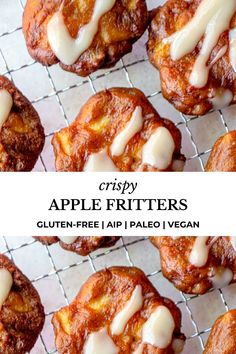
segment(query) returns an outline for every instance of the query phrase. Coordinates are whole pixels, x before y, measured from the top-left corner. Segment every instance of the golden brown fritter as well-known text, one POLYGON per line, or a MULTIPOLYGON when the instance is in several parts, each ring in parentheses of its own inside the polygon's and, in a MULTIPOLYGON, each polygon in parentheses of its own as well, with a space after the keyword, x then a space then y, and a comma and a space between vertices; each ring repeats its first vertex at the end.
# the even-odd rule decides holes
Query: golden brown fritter
POLYGON ((235 354, 236 348, 236 310, 232 310, 227 312, 218 318, 215 322, 213 326, 204 351, 203 354, 235 354))
POLYGON ((219 171, 226 172, 236 172, 236 131, 231 131, 218 139, 214 145, 206 165, 205 170, 205 171, 210 172, 221 172, 219 171))
POLYGON ((78 236, 78 237, 73 243, 69 244, 66 243, 62 241, 56 236, 52 237, 46 236, 37 236, 35 238, 44 244, 49 245, 60 242, 59 243, 60 245, 63 249, 74 252, 82 256, 85 256, 96 250, 100 248, 105 248, 113 246, 118 241, 120 237, 111 236, 106 237, 102 236, 92 236, 88 237, 84 236, 78 236))
POLYGON ((73 354, 81 354, 89 334, 99 331, 105 327, 110 337, 118 348, 120 354, 125 354, 134 352, 141 342, 142 328, 144 324, 157 307, 163 305, 169 309, 175 323, 175 326, 172 338, 172 342, 166 349, 160 349, 149 344, 144 344, 143 353, 148 354, 174 354, 172 347, 174 339, 180 339, 184 340, 184 335, 180 334, 181 320, 181 314, 179 310, 171 300, 161 297, 142 271, 133 267, 114 267, 102 270, 92 275, 82 287, 74 301, 68 306, 63 308, 56 312, 52 320, 56 337, 56 346, 59 353, 62 354, 68 353, 73 354), (144 299, 141 310, 137 311, 128 321, 121 335, 111 335, 110 325, 115 316, 119 313, 130 298, 137 285, 142 286, 142 295, 144 299))
MULTIPOLYGON (((113 65, 123 56, 132 50, 133 43, 140 38, 146 29, 148 24, 148 14, 145 0, 116 0, 114 7, 108 12, 102 16, 99 22, 99 29, 92 43, 89 47, 77 60, 73 65, 65 65, 60 62, 62 68, 68 71, 73 72, 81 76, 86 76, 99 69, 109 67, 113 65)), ((40 62, 44 65, 52 65, 58 63, 59 61, 51 49, 47 35, 47 26, 51 18, 59 9, 63 1, 59 0, 44 1, 42 0, 28 0, 25 8, 23 22, 23 29, 28 49, 30 54, 35 60, 40 62)), ((76 38, 81 28, 85 25, 90 22, 93 12, 95 0, 80 1, 70 0, 64 0, 63 11, 63 15, 65 23, 72 38, 76 38)))
POLYGON ((13 106, 7 119, 0 130, 0 172, 12 172, 31 171, 33 168, 43 148, 45 139, 44 130, 42 126, 38 115, 32 105, 12 83, 6 78, 0 75, 0 90, 4 89, 11 94, 13 101, 13 106))
MULTIPOLYGON (((231 103, 236 103, 236 75, 230 62, 229 55, 229 49, 211 68, 207 84, 202 88, 195 88, 189 82, 189 77, 194 63, 201 48, 203 40, 201 40, 193 52, 176 61, 172 60, 170 56, 170 44, 163 43, 163 39, 168 37, 182 28, 192 19, 198 7, 202 0, 193 0, 189 1, 177 0, 168 0, 163 6, 156 9, 153 13, 153 19, 150 26, 148 48, 149 58, 152 64, 160 71, 162 91, 164 97, 168 100, 180 111, 186 114, 195 115, 202 115, 213 108, 211 100, 215 95, 216 90, 222 87, 231 91, 234 97, 231 103)), ((225 31, 220 37, 218 42, 210 56, 209 65, 222 47, 229 44, 229 31, 225 31)), ((234 28, 236 25, 236 15, 234 15, 229 28, 234 28)))
POLYGON ((10 292, 0 311, 0 354, 24 354, 32 349, 43 327, 45 317, 44 310, 37 292, 30 282, 12 262, 8 258, 3 255, 0 255, 0 269, 3 268, 7 270, 11 273, 13 280, 13 284, 10 292))
POLYGON ((110 157, 110 152, 107 152, 112 161, 119 170, 124 172, 135 171, 158 171, 158 169, 146 164, 142 165, 142 158, 141 153, 144 145, 156 129, 160 127, 164 127, 168 129, 171 134, 175 144, 175 147, 171 164, 165 169, 170 172, 174 169, 172 165, 175 160, 184 162, 186 158, 180 153, 181 147, 181 133, 171 121, 161 118, 142 92, 136 89, 120 88, 113 88, 102 92, 91 97, 81 110, 75 121, 68 127, 55 134, 52 142, 56 158, 56 169, 59 171, 82 171, 90 154, 99 152, 104 149, 108 150, 117 134, 122 131, 131 118, 131 116, 137 107, 142 107, 143 125, 141 131, 135 134, 128 142, 123 153, 119 156, 110 157))
MULTIPOLYGON (((216 271, 220 266, 231 270, 233 274, 231 282, 236 282, 236 253, 232 244, 230 236, 223 236, 213 239, 215 240, 210 248, 208 259, 205 265, 201 267, 196 267, 189 262, 189 257, 195 241, 196 237, 194 236, 175 238, 168 236, 162 236, 160 237, 151 237, 150 239, 154 246, 158 248, 160 253, 161 265, 163 275, 171 282, 173 283, 176 288, 188 294, 202 294, 204 293, 213 286, 212 281, 216 271)), ((212 241, 212 237, 209 237, 208 244, 212 241)))

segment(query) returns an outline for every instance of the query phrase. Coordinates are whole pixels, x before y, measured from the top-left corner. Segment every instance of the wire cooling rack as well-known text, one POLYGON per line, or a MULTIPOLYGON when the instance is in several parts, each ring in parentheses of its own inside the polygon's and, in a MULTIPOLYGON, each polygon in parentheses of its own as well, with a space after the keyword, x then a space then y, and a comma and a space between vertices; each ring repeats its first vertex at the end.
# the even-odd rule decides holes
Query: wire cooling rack
POLYGON ((219 290, 212 290, 201 296, 188 296, 177 290, 161 275, 159 254, 156 248, 151 244, 147 238, 137 237, 124 237, 112 248, 99 250, 86 257, 81 257, 73 253, 64 250, 57 244, 47 247, 30 237, 0 237, 0 252, 11 258, 15 263, 32 282, 38 291, 46 311, 46 320, 44 328, 40 337, 30 354, 56 353, 51 318, 55 311, 71 302, 78 292, 80 287, 92 273, 106 267, 117 265, 130 266, 136 266, 142 269, 157 289, 161 295, 171 298, 175 302, 182 312, 182 331, 186 334, 187 340, 183 354, 201 354, 213 323, 220 315, 229 310, 236 307, 235 293, 236 289, 236 283, 219 290))
MULTIPOLYGON (((202 171, 210 151, 217 138, 229 130, 236 129, 236 106, 232 106, 221 111, 211 112, 203 117, 189 117, 178 112, 161 96, 159 74, 148 61, 145 46, 147 39, 147 33, 134 45, 133 53, 127 55, 112 69, 99 71, 86 78, 81 78, 61 70, 57 65, 50 68, 46 68, 34 62, 28 54, 23 37, 21 23, 25 0, 0 0, 0 74, 5 75, 12 80, 15 84, 30 100, 39 113, 46 132, 46 143, 43 151, 35 167, 35 171, 54 171, 54 159, 51 143, 51 138, 55 132, 71 123, 76 116, 82 104, 97 91, 113 86, 136 87, 142 90, 160 114, 164 117, 172 119, 182 132, 183 140, 183 153, 187 156, 186 171, 202 171)), ((172 298, 181 310, 183 318, 183 331, 187 337, 184 354, 198 354, 202 352, 212 324, 217 317, 229 309, 236 307, 235 290, 235 285, 231 285, 221 290, 210 291, 206 294, 201 296, 188 296, 176 290, 161 274, 159 256, 157 251, 146 238, 123 238, 115 246, 108 250, 100 250, 87 257, 82 257, 63 250, 57 245, 47 247, 30 238, 20 237, 0 237, 0 252, 9 256, 30 279, 38 290, 46 310, 46 323, 32 354, 55 353, 53 330, 51 324, 51 317, 56 310, 70 302, 76 295, 83 282, 95 271, 113 265, 134 265, 143 269, 160 293, 165 296, 172 298)), ((154 8, 165 1, 159 0, 147 0, 149 9, 154 8)))
MULTIPOLYGON (((145 46, 147 39, 147 32, 134 46, 133 52, 127 55, 112 69, 99 71, 86 78, 81 78, 73 74, 64 72, 58 65, 48 68, 44 67, 33 61, 27 52, 21 26, 23 10, 26 0, 0 0, 0 73, 9 77, 31 101, 39 113, 46 132, 46 144, 38 162, 35 167, 35 171, 54 171, 54 157, 51 142, 54 132, 68 125, 74 120, 83 104, 96 92, 113 86, 136 87, 142 90, 160 114, 164 117, 172 119, 181 131, 183 138, 183 153, 187 156, 186 171, 202 171, 211 149, 217 138, 232 129, 236 129, 236 106, 232 106, 221 111, 211 112, 203 117, 190 117, 179 113, 161 96, 159 72, 148 62, 145 46)), ((149 10, 165 2, 164 0, 147 0, 149 10)))

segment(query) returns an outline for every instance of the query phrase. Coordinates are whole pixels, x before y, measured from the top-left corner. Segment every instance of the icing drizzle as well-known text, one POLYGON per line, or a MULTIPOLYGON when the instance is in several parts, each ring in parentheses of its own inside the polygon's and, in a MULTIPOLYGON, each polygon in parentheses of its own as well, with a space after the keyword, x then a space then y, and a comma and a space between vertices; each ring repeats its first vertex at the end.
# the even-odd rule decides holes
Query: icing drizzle
POLYGON ((167 128, 163 127, 158 127, 143 147, 142 154, 142 164, 148 164, 157 168, 160 170, 165 170, 171 163, 173 155, 175 148, 175 143, 171 134, 167 128))
MULTIPOLYGON (((168 129, 160 125, 151 135, 143 146, 141 151, 142 159, 142 164, 148 164, 160 170, 165 170, 171 164, 175 147, 174 139, 168 129)), ((110 152, 112 156, 119 156, 123 154, 127 145, 132 137, 133 137, 143 128, 143 123, 142 108, 138 105, 133 112, 130 120, 125 127, 114 139, 110 147, 110 152)), ((105 148, 99 152, 90 154, 84 166, 84 171, 87 172, 91 171, 94 172, 118 172, 119 170, 114 163, 108 154, 107 150, 105 148)), ((177 160, 173 162, 172 169, 173 171, 177 170, 181 171, 184 167, 184 161, 179 161, 177 160)))
POLYGON ((89 335, 85 343, 84 349, 83 352, 85 354, 101 354, 99 353, 106 354, 118 354, 119 350, 112 340, 108 334, 106 329, 101 329, 100 331, 89 334, 89 335))
POLYGON ((9 115, 13 105, 13 101, 12 97, 8 91, 4 89, 0 90, 0 130, 7 119, 9 115))
POLYGON ((139 106, 137 106, 134 111, 130 120, 127 124, 125 128, 116 136, 110 148, 112 156, 119 156, 123 154, 126 146, 132 137, 141 130, 143 125, 142 108, 139 106))
POLYGON ((215 93, 215 96, 210 100, 214 109, 222 109, 226 107, 232 102, 233 98, 233 94, 229 89, 225 89, 222 87, 218 89, 217 89, 215 93))
MULTIPOLYGON (((204 87, 207 83, 211 65, 206 65, 212 52, 218 41, 220 36, 225 30, 229 29, 230 22, 236 10, 236 4, 235 0, 227 0, 227 7, 224 0, 202 0, 194 16, 183 28, 164 40, 164 43, 170 43, 170 53, 172 60, 177 60, 190 53, 194 50, 203 36, 203 43, 199 53, 192 69, 189 80, 190 84, 198 88, 204 87)), ((234 44, 233 46, 233 53, 235 53, 234 44)), ((232 49, 232 43, 230 40, 230 46, 232 49)))
POLYGON ((13 279, 11 274, 7 269, 3 268, 1 268, 0 271, 0 285, 1 283, 0 290, 0 309, 6 300, 9 294, 13 284, 13 279))
POLYGON ((112 160, 107 153, 106 150, 103 150, 97 153, 91 154, 88 158, 87 162, 85 163, 84 170, 86 172, 118 172, 119 170, 115 165, 112 160))
POLYGON ((63 242, 67 244, 71 244, 75 242, 78 237, 79 236, 63 236, 59 237, 59 236, 57 237, 63 242))
MULTIPOLYGON (((145 344, 149 344, 157 348, 163 349, 168 347, 171 343, 175 325, 173 317, 170 311, 166 306, 160 305, 152 312, 150 316, 144 324, 142 328, 142 341, 133 353, 134 354, 142 354, 143 350, 145 344)), ((111 335, 115 335, 119 336, 123 333, 128 322, 133 315, 142 309, 144 298, 142 294, 142 289, 141 285, 137 285, 133 291, 130 298, 123 308, 114 318, 110 326, 111 335)), ((83 350, 83 354, 117 354, 119 350, 108 333, 107 327, 100 330, 100 331, 89 334, 86 340, 83 350)), ((180 348, 180 345, 175 345, 175 341, 173 341, 173 349, 175 353, 181 352, 174 347, 180 348)))
POLYGON ((225 286, 229 285, 233 278, 233 273, 231 270, 231 269, 220 266, 213 269, 214 273, 214 274, 210 279, 214 288, 216 289, 225 287, 225 286))
POLYGON ((168 308, 164 306, 158 306, 157 308, 151 315, 143 327, 142 334, 142 342, 150 344, 156 347, 162 349, 167 348, 170 343, 171 343, 174 329, 175 327, 175 323, 173 319, 172 315, 168 308))
POLYGON ((207 262, 210 249, 211 248, 213 244, 218 238, 217 236, 213 237, 209 243, 207 245, 207 242, 209 238, 209 236, 198 236, 200 237, 196 237, 194 244, 189 257, 189 260, 191 264, 197 267, 201 267, 205 265, 207 262))
POLYGON ((130 299, 126 304, 124 308, 116 315, 112 322, 111 327, 111 331, 112 335, 120 335, 124 330, 127 323, 134 314, 142 308, 143 304, 142 288, 139 284, 133 292, 130 299))
POLYGON ((79 32, 77 38, 72 38, 66 25, 64 21, 62 10, 64 4, 63 2, 59 11, 54 14, 48 24, 47 30, 48 38, 49 43, 54 53, 61 62, 66 65, 73 65, 77 60, 91 45, 98 30, 99 22, 102 16, 106 13, 112 9, 115 4, 116 0, 95 0, 95 4, 93 14, 90 22, 82 27, 79 32))

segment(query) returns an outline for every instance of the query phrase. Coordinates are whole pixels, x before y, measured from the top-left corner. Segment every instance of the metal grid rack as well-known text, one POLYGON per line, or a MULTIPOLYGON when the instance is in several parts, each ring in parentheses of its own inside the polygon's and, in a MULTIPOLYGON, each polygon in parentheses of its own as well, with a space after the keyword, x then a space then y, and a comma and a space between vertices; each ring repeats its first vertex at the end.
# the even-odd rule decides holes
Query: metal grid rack
MULTIPOLYGON (((1 0, 0 9, 0 73, 9 77, 29 98, 40 114, 46 133, 46 142, 45 147, 36 166, 34 171, 54 171, 54 159, 51 144, 51 138, 56 131, 68 125, 76 116, 82 104, 93 94, 103 88, 114 86, 136 87, 141 89, 161 114, 173 120, 182 132, 183 140, 183 153, 187 156, 186 171, 202 171, 207 158, 212 147, 217 138, 230 130, 236 129, 236 119, 232 118, 236 115, 236 107, 230 107, 220 111, 211 112, 204 117, 190 117, 177 112, 161 95, 159 76, 158 72, 149 63, 145 49, 146 35, 135 44, 133 52, 125 57, 112 69, 99 71, 86 78, 80 78, 75 75, 63 72, 57 65, 51 68, 43 67, 31 59, 26 50, 22 32, 21 21, 25 0, 1 0), (49 115, 52 110, 52 116, 49 115)), ((165 0, 147 0, 149 9, 162 4, 165 0)))
POLYGON ((160 269, 159 254, 155 247, 153 247, 147 238, 137 237, 138 238, 123 237, 116 245, 109 249, 99 250, 86 257, 82 257, 61 249, 59 245, 45 246, 32 238, 18 237, 8 238, 0 237, 0 252, 11 258, 16 264, 29 278, 39 292, 46 311, 46 324, 35 347, 30 354, 56 353, 52 326, 50 322, 53 313, 60 308, 68 304, 76 295, 80 287, 92 273, 102 268, 114 265, 137 266, 145 272, 150 280, 161 294, 170 298, 178 305, 182 312, 183 324, 182 331, 186 334, 187 340, 183 354, 201 354, 204 348, 204 344, 209 334, 212 325, 216 318, 236 305, 234 297, 235 289, 234 284, 219 290, 212 290, 201 296, 189 296, 177 290, 163 277, 160 269))

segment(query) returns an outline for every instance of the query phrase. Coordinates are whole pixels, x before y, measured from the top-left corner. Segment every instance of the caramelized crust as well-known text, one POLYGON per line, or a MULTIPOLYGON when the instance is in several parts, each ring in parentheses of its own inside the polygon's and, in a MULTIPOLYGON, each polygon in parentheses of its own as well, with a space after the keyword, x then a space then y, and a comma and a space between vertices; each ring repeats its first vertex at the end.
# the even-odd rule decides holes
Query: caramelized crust
POLYGON ((24 354, 30 351, 33 347, 43 327, 45 317, 44 310, 37 292, 30 282, 12 262, 8 258, 3 255, 0 255, 0 267, 8 270, 11 274, 13 278, 13 286, 7 299, 0 310, 0 354, 24 354))
MULTIPOLYGON (((142 130, 130 139, 122 155, 110 157, 116 166, 121 171, 157 171, 157 169, 149 165, 142 165, 141 158, 141 154, 142 148, 155 130, 159 127, 166 127, 173 137, 175 144, 175 148, 173 160, 180 160, 185 161, 184 156, 180 154, 181 146, 181 133, 171 121, 161 118, 142 92, 136 89, 118 88, 113 88, 94 95, 82 108, 75 121, 68 127, 55 134, 52 142, 56 158, 56 169, 59 171, 83 171, 87 159, 89 155, 110 147, 116 135, 123 130, 137 106, 141 107, 144 121, 142 130)), ((166 170, 171 172, 172 168, 172 163, 166 170)))
POLYGON ((234 354, 236 346, 236 310, 232 310, 227 312, 217 319, 214 324, 210 335, 207 342, 204 352, 204 354, 234 354))
POLYGON ((5 172, 11 172, 15 171, 19 172, 24 171, 31 171, 33 168, 43 148, 45 139, 44 130, 42 126, 38 115, 32 105, 12 83, 6 78, 0 75, 0 90, 3 89, 7 90, 11 95, 14 102, 9 116, 0 130, 0 171, 5 172))
MULTIPOLYGON (((67 307, 65 307, 55 313, 52 321, 56 337, 56 345, 57 349, 60 354, 78 354, 83 352, 83 348, 87 338, 90 333, 99 331, 104 328, 108 328, 108 333, 119 350, 119 354, 125 354, 134 352, 141 341, 141 333, 142 327, 151 314, 158 306, 163 305, 167 307, 171 313, 175 322, 175 326, 173 338, 185 338, 180 332, 181 320, 181 314, 179 310, 171 300, 161 297, 142 271, 136 268, 130 267, 113 267, 98 272, 91 276, 83 286, 74 301, 67 307), (112 336, 110 332, 109 326, 117 313, 123 308, 125 303, 129 300, 134 290, 137 285, 141 285, 144 298, 145 298, 142 310, 135 313, 130 319, 121 335, 112 336)), ((159 349, 145 343, 143 351, 144 354, 174 354, 171 344, 165 349, 159 349)))
MULTIPOLYGON (((148 53, 151 63, 160 71, 162 90, 164 97, 168 100, 180 111, 186 114, 195 115, 202 115, 213 108, 210 99, 215 96, 215 91, 221 87, 231 90, 234 96, 232 104, 236 102, 236 75, 230 63, 229 56, 229 49, 212 67, 209 74, 209 78, 206 86, 202 88, 196 88, 190 85, 189 78, 193 65, 202 46, 202 39, 193 52, 174 62, 170 56, 170 45, 162 42, 164 38, 168 37, 182 28, 189 22, 194 15, 202 0, 195 0, 188 1, 178 0, 168 0, 163 6, 156 9, 153 13, 153 19, 149 31, 148 53)), ((213 60, 220 49, 226 45, 229 46, 229 31, 225 31, 220 37, 218 42, 211 55, 208 64, 213 60)), ((229 28, 234 28, 236 25, 236 15, 234 15, 229 28)))
MULTIPOLYGON (((148 14, 145 0, 117 0, 113 8, 101 17, 99 24, 99 29, 91 45, 78 59, 74 64, 69 66, 60 63, 61 67, 66 70, 77 74, 81 76, 86 76, 99 69, 112 66, 123 56, 132 50, 132 44, 143 34, 147 27, 148 23, 148 14)), ((51 18, 59 9, 63 1, 59 0, 44 1, 42 0, 28 0, 25 8, 23 20, 23 29, 28 49, 30 54, 35 60, 40 62, 44 65, 52 65, 60 62, 54 54, 50 47, 47 37, 47 26, 51 18)), ((65 23, 72 37, 76 38, 81 28, 85 25, 90 22, 93 12, 95 0, 64 0, 63 13, 65 23)))
POLYGON ((223 266, 221 267, 229 268, 233 273, 233 278, 231 282, 236 282, 236 253, 228 236, 220 237, 211 246, 207 263, 202 267, 196 267, 190 263, 189 258, 196 236, 182 237, 174 239, 169 236, 162 236, 160 237, 149 237, 154 246, 158 248, 160 253, 161 265, 163 275, 171 282, 173 283, 176 288, 188 294, 203 294, 212 287, 212 283, 211 278, 214 273, 214 267, 223 266))
POLYGON ((214 145, 208 160, 207 163, 205 170, 208 172, 221 172, 219 171, 226 172, 236 172, 236 131, 231 131, 218 139, 214 145))
POLYGON ((82 256, 85 256, 96 250, 100 248, 105 248, 113 246, 118 241, 120 237, 110 236, 112 237, 96 236, 87 237, 83 236, 79 236, 76 240, 76 241, 71 244, 66 244, 68 243, 63 242, 57 237, 56 236, 52 237, 44 236, 45 237, 39 236, 35 237, 35 238, 45 245, 49 245, 60 242, 59 243, 60 245, 63 249, 74 252, 82 256))

